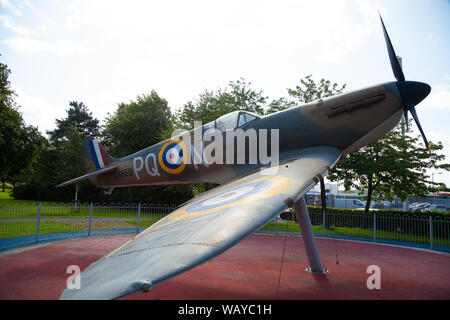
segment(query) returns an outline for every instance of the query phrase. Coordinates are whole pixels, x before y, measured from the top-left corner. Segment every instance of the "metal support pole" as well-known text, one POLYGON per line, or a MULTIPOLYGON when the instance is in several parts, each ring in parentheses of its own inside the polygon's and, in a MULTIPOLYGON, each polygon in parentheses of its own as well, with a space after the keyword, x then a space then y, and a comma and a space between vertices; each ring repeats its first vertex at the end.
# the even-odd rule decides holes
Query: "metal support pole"
POLYGON ((140 226, 139 228, 140 222, 140 215, 141 209, 141 205, 139 202, 138 207, 138 211, 137 226, 137 233, 139 233, 139 232, 140 226))
POLYGON ((41 205, 39 202, 38 211, 37 221, 36 238, 36 243, 38 243, 39 239, 39 235, 40 223, 41 209, 41 205))
POLYGON ((278 222, 278 214, 275 219, 276 224, 275 227, 275 232, 277 235, 278 230, 277 232, 278 222))
POLYGON ((375 243, 376 241, 376 214, 374 211, 373 216, 373 237, 375 243))
POLYGON ((432 218, 433 217, 429 216, 429 225, 430 241, 430 249, 433 249, 433 225, 432 218))
POLYGON ((93 204, 91 202, 90 207, 90 214, 89 221, 88 234, 88 238, 90 235, 91 231, 92 215, 93 208, 93 204))
POLYGON ((78 195, 78 182, 76 185, 75 200, 75 212, 77 211, 77 207, 78 195))
POLYGON ((310 271, 313 273, 326 273, 327 271, 323 268, 315 239, 314 234, 311 223, 306 204, 304 197, 301 197, 294 205, 299 225, 304 243, 310 266, 306 271, 310 271))
POLYGON ((326 234, 326 210, 323 210, 323 234, 326 234))

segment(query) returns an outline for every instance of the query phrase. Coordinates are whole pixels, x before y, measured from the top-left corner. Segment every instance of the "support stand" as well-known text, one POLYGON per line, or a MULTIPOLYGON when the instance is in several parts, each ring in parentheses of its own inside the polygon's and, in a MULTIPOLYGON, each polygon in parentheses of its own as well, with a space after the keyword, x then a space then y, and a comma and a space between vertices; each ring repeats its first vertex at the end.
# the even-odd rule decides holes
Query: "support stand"
POLYGON ((78 192, 79 186, 78 188, 78 183, 76 183, 75 198, 73 201, 73 205, 71 210, 72 212, 73 213, 78 211, 78 192))
POLYGON ((323 268, 315 239, 315 238, 304 197, 302 196, 294 205, 295 210, 306 251, 310 265, 311 266, 304 271, 306 271, 317 274, 323 274, 329 272, 323 268))
POLYGON ((76 187, 75 198, 74 203, 75 201, 75 211, 77 210, 78 194, 78 183, 76 183, 76 187))

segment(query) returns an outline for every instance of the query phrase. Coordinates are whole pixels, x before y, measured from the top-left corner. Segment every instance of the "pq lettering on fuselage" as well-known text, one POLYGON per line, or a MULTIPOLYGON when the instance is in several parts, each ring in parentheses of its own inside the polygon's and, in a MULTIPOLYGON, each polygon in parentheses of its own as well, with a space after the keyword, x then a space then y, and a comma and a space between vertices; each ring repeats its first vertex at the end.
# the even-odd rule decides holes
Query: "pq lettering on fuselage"
POLYGON ((225 134, 219 130, 211 129, 206 130, 203 135, 197 136, 196 129, 194 129, 194 143, 191 145, 191 137, 189 133, 174 137, 163 145, 160 149, 158 155, 154 152, 149 152, 145 157, 139 156, 133 158, 133 168, 137 179, 139 180, 146 174, 152 177, 159 176, 161 171, 171 174, 177 174, 182 172, 187 164, 193 164, 194 170, 199 170, 200 165, 206 168, 214 164, 257 164, 258 162, 263 165, 277 166, 279 161, 279 133, 277 129, 271 129, 270 134, 265 130, 256 130, 250 129, 245 131, 241 129, 235 130, 226 130, 225 134), (268 151, 270 146, 270 156, 268 151))

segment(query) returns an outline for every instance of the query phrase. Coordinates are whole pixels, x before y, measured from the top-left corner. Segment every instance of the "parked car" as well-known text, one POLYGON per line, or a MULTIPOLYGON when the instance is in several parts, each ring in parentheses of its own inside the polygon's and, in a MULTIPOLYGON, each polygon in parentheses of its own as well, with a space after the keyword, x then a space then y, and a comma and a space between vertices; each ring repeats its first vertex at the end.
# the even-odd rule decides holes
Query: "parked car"
POLYGON ((285 210, 281 213, 280 212, 279 218, 283 220, 292 220, 292 209, 289 208, 285 210))
POLYGON ((373 202, 373 208, 380 209, 389 209, 391 205, 389 201, 379 201, 377 202, 373 202))
POLYGON ((410 207, 410 211, 415 212, 419 211, 422 212, 426 209, 431 207, 431 204, 429 203, 418 203, 416 206, 415 204, 413 208, 410 207))
POLYGON ((334 202, 334 207, 336 208, 355 209, 364 209, 365 207, 365 202, 362 201, 358 199, 335 199, 334 202))
POLYGON ((411 211, 417 207, 420 203, 418 202, 413 202, 415 203, 410 203, 409 206, 409 211, 411 211))
POLYGON ((402 208, 403 205, 402 202, 392 202, 390 205, 391 208, 402 208))

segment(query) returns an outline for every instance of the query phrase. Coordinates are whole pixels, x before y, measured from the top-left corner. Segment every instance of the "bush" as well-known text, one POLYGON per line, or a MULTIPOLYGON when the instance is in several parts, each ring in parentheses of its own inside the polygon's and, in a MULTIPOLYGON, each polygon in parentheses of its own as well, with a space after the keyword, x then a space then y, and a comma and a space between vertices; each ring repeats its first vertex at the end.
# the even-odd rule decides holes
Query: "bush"
MULTIPOLYGON (((389 210, 373 210, 366 214, 371 216, 374 212, 377 216, 388 215, 393 216, 398 215, 402 216, 406 215, 411 217, 416 216, 416 217, 421 216, 425 216, 440 217, 444 218, 446 217, 450 217, 450 212, 429 211, 431 212, 413 212, 409 211, 389 210)), ((340 214, 352 214, 357 215, 355 214, 363 215, 365 214, 364 210, 347 209, 343 208, 337 208, 327 207, 327 213, 340 214)), ((315 206, 308 206, 308 210, 315 213, 319 212, 322 213, 322 208, 315 206)))
MULTIPOLYGON (((98 188, 89 181, 79 183, 78 201, 82 202, 117 203, 142 203, 165 204, 170 204, 179 205, 193 198, 193 194, 189 185, 146 186, 142 187, 129 187, 116 188, 111 195, 105 195, 102 188, 98 188)), ((75 197, 75 185, 61 188, 59 187, 28 183, 17 185, 12 194, 15 199, 41 201, 64 202, 72 202, 75 197)))
POLYGON ((4 191, 10 191, 14 188, 13 187, 11 184, 7 183, 1 183, 0 186, 0 191, 3 191, 4 188, 4 191))

